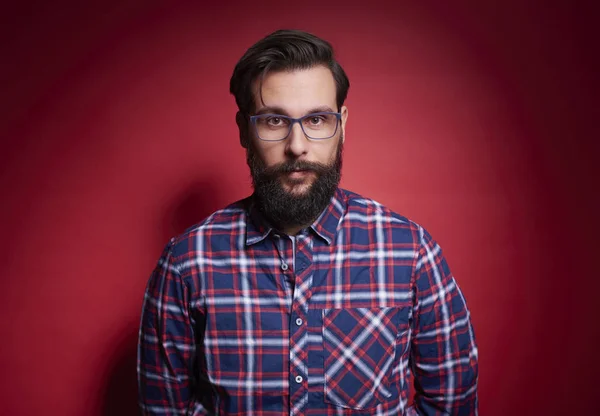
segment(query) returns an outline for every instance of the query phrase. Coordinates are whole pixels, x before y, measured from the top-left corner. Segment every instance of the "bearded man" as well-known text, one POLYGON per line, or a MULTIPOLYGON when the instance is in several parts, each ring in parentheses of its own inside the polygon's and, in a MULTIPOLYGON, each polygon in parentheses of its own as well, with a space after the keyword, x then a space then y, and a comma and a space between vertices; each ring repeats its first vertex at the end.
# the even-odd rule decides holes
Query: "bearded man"
POLYGON ((281 29, 251 46, 235 67, 229 88, 239 108, 236 119, 251 174, 254 192, 251 196, 218 211, 169 242, 148 282, 141 319, 138 354, 139 404, 144 415, 395 415, 477 415, 478 354, 467 304, 436 242, 424 228, 372 200, 339 188, 348 109, 344 104, 350 84, 329 43, 306 32, 281 29), (414 386, 414 399, 409 403, 411 381, 414 386))

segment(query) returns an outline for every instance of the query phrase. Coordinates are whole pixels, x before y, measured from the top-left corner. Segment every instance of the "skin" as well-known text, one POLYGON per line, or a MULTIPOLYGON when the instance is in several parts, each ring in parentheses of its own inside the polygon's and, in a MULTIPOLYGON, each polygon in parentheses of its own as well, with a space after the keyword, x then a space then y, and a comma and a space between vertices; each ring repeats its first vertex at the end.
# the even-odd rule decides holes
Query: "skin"
MULTIPOLYGON (((327 67, 319 65, 306 70, 284 71, 268 73, 263 80, 262 89, 262 102, 258 93, 258 80, 254 84, 256 114, 271 113, 286 115, 296 118, 318 111, 337 111, 336 86, 332 73, 327 67)), ((274 142, 263 141, 256 137, 246 118, 238 112, 236 119, 240 133, 241 145, 247 149, 251 140, 258 155, 268 167, 274 166, 286 161, 298 161, 318 162, 329 166, 335 160, 337 145, 341 137, 345 137, 345 128, 349 110, 344 106, 340 110, 342 115, 340 124, 335 136, 328 140, 316 141, 307 138, 298 123, 294 124, 289 136, 285 140, 274 142)), ((316 178, 312 171, 282 174, 280 179, 283 189, 295 195, 306 194, 316 178)), ((283 230, 289 235, 294 235, 308 224, 283 230)))

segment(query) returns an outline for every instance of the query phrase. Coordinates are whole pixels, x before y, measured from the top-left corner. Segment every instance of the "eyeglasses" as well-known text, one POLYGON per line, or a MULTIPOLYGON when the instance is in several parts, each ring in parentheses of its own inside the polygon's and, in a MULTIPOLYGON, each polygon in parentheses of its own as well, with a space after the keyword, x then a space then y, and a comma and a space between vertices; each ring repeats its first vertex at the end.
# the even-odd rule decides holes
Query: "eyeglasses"
POLYGON ((309 139, 316 140, 323 140, 331 138, 336 134, 341 117, 341 113, 329 112, 319 112, 306 115, 300 118, 294 118, 283 115, 275 114, 265 114, 250 116, 250 120, 254 127, 257 135, 262 141, 280 141, 286 139, 291 132, 292 128, 295 123, 299 123, 303 132, 309 139))

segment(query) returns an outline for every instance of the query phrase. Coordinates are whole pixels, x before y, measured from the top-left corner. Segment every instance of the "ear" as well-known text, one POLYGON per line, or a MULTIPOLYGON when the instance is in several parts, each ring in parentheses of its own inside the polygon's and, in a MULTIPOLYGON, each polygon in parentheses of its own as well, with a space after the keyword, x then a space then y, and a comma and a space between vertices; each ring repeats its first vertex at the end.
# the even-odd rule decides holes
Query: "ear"
POLYGON ((239 131, 240 143, 243 148, 247 149, 249 144, 248 125, 248 120, 239 110, 236 114, 236 123, 238 127, 239 131))
POLYGON ((341 125, 343 136, 343 140, 344 142, 346 137, 346 133, 345 129, 348 116, 348 109, 346 106, 342 106, 341 111, 341 125))

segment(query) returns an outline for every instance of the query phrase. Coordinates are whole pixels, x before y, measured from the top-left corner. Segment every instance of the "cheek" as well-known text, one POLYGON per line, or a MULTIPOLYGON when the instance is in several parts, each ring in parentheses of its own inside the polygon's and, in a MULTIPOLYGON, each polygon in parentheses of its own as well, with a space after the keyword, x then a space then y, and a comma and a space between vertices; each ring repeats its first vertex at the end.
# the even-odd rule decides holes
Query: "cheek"
POLYGON ((255 146, 255 150, 257 155, 263 162, 267 166, 271 166, 280 163, 284 160, 285 149, 282 143, 272 143, 260 142, 255 146))
POLYGON ((328 144, 327 148, 322 150, 322 155, 319 161, 326 164, 330 164, 334 162, 336 158, 337 154, 338 144, 337 142, 327 143, 328 144))

